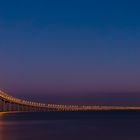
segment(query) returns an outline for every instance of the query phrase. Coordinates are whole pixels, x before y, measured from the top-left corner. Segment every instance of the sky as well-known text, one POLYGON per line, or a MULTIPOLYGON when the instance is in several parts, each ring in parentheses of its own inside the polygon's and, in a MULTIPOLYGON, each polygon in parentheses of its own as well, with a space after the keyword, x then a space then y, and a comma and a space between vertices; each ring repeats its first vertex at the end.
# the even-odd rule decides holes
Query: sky
POLYGON ((11 0, 7 0, 3 1, 0 1, 0 88, 12 95, 29 99, 39 100, 39 101, 69 104, 105 104, 110 105, 114 104, 119 105, 140 105, 140 39, 140 2, 137 0, 59 0, 11 0))

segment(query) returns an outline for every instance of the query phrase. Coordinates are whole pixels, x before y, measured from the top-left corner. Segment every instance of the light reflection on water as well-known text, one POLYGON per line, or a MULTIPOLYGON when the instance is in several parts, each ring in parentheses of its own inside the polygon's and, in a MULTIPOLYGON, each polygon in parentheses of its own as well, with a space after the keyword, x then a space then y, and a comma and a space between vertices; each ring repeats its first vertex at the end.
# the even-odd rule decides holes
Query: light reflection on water
MULTIPOLYGON (((3 121, 0 119, 0 140, 5 140, 4 136, 3 125, 3 121)), ((2 117, 1 113, 0 115, 0 118, 2 117)))
POLYGON ((0 140, 76 140, 119 140, 140 140, 140 112, 98 112, 88 113, 84 112, 82 113, 24 113, 4 114, 0 114, 0 140))

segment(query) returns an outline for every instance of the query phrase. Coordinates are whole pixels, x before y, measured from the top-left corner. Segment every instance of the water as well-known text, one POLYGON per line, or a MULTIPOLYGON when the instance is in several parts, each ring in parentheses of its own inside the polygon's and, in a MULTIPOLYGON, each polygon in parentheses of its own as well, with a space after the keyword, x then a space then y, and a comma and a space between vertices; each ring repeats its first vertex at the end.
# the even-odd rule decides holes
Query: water
POLYGON ((140 140, 140 111, 103 111, 101 112, 73 112, 53 113, 55 112, 47 113, 19 113, 1 114, 0 117, 0 140, 140 140))

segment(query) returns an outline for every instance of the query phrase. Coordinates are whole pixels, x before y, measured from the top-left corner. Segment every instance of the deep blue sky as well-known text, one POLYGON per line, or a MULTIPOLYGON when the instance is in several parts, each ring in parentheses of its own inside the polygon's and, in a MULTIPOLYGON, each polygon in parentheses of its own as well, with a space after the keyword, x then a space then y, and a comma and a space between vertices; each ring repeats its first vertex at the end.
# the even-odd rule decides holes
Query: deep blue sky
POLYGON ((0 88, 4 89, 9 92, 18 96, 32 95, 43 96, 55 102, 66 102, 66 99, 70 103, 86 104, 94 102, 104 104, 113 100, 113 103, 117 97, 118 104, 122 102, 135 104, 135 99, 140 99, 140 7, 140 2, 137 0, 43 0, 26 0, 22 1, 7 0, 3 1, 0 1, 0 88), (125 101, 121 99, 122 93, 125 97, 125 101), (132 102, 129 101, 133 98, 132 102))

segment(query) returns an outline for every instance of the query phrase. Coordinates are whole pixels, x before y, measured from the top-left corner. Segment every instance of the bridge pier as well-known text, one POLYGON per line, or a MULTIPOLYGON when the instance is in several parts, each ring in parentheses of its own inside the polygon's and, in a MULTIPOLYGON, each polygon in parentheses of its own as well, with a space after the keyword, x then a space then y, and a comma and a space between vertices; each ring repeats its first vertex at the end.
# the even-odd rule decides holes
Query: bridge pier
POLYGON ((0 102, 0 112, 3 112, 4 110, 4 100, 1 99, 0 102))
POLYGON ((5 112, 6 110, 6 101, 4 100, 2 100, 2 112, 5 112))

